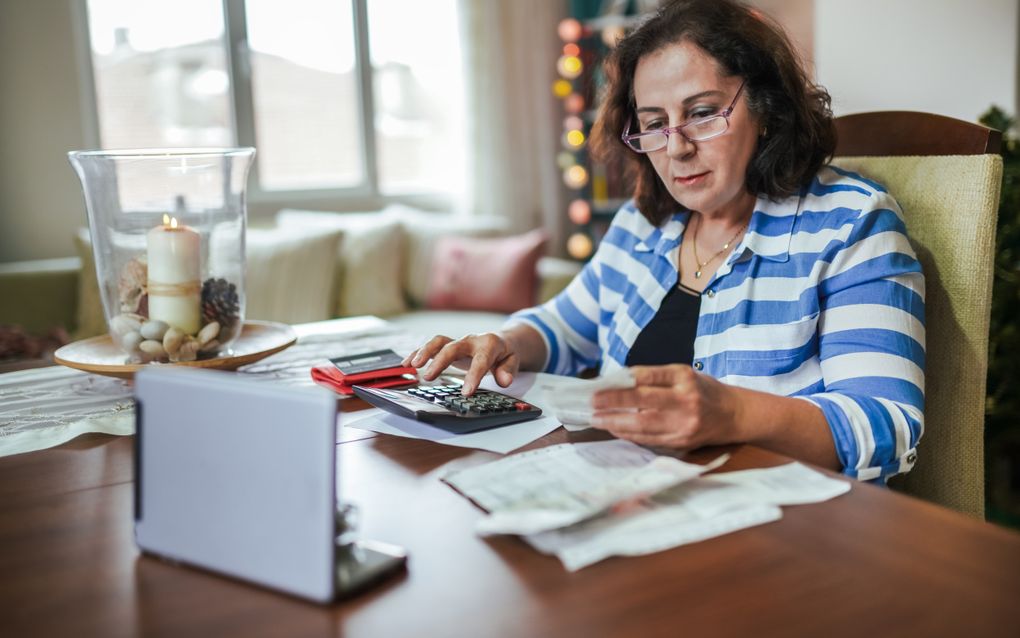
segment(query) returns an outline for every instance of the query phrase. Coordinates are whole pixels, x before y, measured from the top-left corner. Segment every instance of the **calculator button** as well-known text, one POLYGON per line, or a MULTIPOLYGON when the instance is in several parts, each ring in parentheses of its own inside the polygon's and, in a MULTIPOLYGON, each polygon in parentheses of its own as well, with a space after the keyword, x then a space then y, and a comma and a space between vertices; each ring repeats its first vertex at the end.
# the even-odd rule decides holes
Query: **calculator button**
POLYGON ((531 406, 525 402, 516 402, 513 407, 518 411, 524 411, 530 409, 531 406))

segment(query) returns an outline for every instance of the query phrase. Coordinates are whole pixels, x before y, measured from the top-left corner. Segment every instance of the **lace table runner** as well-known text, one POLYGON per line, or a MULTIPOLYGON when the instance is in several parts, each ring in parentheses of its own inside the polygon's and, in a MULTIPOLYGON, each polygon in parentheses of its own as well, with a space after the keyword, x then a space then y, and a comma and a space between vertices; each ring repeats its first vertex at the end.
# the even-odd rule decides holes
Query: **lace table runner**
MULTIPOLYGON (((134 410, 131 384, 123 380, 91 374, 59 366, 0 374, 0 456, 39 450, 62 444, 84 433, 134 434, 134 410)), ((374 317, 360 317, 297 326, 298 342, 282 352, 237 370, 255 380, 293 386, 313 386, 309 372, 312 366, 328 365, 328 359, 360 352, 390 348, 402 354, 408 353, 422 343, 422 337, 408 333, 374 317)))

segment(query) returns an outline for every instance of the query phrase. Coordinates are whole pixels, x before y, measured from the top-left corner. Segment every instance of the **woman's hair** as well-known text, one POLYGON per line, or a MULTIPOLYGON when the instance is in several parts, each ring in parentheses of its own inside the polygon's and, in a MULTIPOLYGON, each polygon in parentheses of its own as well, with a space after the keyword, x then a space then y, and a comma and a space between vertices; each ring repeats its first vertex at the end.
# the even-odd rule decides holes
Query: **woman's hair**
POLYGON ((656 14, 622 40, 604 62, 608 84, 592 135, 593 153, 606 160, 620 158, 636 174, 635 199, 642 214, 657 226, 678 210, 676 202, 658 176, 648 156, 632 152, 619 137, 635 111, 633 84, 636 67, 642 58, 665 47, 682 42, 693 43, 714 59, 725 76, 738 76, 745 81, 744 91, 749 109, 757 115, 767 134, 761 138, 748 167, 745 182, 748 192, 776 199, 786 197, 806 186, 834 151, 836 139, 828 92, 811 81, 783 30, 765 17, 736 0, 676 0, 665 3, 656 14))

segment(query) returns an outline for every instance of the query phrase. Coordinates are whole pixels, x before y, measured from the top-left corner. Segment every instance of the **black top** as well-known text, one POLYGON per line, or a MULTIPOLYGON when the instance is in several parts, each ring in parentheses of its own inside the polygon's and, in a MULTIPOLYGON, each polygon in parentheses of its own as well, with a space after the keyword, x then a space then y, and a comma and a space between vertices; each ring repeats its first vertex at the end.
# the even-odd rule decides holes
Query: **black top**
POLYGON ((701 301, 700 293, 678 283, 668 291, 656 314, 640 333, 627 356, 626 365, 654 365, 679 363, 691 365, 693 361, 693 352, 701 301))

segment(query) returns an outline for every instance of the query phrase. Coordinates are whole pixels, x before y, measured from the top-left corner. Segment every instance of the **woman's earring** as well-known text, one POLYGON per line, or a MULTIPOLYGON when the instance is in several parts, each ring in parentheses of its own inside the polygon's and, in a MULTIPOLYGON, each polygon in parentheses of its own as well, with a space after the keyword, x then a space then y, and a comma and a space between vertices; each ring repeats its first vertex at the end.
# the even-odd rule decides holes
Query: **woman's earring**
POLYGON ((767 137, 767 126, 764 126, 762 130, 761 137, 767 137))

